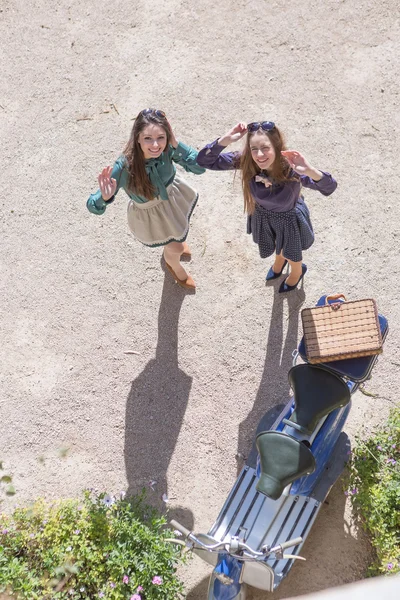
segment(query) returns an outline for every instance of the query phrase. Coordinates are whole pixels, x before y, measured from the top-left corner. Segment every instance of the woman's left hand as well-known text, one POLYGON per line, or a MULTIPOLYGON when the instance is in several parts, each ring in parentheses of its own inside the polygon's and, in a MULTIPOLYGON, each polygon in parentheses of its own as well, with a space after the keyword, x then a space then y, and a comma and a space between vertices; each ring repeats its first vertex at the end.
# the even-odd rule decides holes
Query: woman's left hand
POLYGON ((306 175, 317 181, 322 178, 322 173, 318 170, 311 166, 303 155, 296 151, 292 150, 288 150, 280 152, 286 158, 290 165, 293 170, 297 173, 301 175, 306 175))
POLYGON ((177 148, 178 144, 178 142, 173 131, 171 126, 168 120, 166 120, 167 125, 169 129, 169 135, 170 139, 169 141, 170 145, 174 148, 177 148))

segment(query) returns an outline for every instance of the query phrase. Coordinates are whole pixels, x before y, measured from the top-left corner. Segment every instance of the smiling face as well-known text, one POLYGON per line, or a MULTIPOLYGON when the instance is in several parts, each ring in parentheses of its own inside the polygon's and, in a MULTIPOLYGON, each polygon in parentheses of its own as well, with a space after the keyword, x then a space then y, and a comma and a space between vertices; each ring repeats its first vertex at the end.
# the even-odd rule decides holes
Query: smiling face
POLYGON ((143 128, 139 135, 137 140, 143 153, 145 159, 156 158, 160 156, 167 146, 167 135, 165 129, 159 125, 150 123, 143 128))
POLYGON ((249 140, 249 146, 252 158, 260 169, 268 171, 272 166, 276 157, 276 153, 273 145, 268 135, 261 130, 259 130, 253 134, 249 140))

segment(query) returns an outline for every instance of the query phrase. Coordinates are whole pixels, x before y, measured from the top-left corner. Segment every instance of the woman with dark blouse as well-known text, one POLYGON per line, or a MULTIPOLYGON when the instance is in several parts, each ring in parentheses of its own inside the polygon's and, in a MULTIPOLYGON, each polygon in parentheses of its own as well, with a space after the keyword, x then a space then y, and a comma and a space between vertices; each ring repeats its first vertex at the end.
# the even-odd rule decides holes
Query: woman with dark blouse
POLYGON ((267 282, 280 277, 287 263, 289 263, 289 274, 281 284, 279 292, 290 292, 296 288, 307 271, 307 266, 302 262, 303 252, 314 243, 314 235, 309 212, 301 193, 302 187, 314 189, 327 196, 333 193, 338 184, 330 174, 314 168, 299 152, 285 149, 283 135, 275 124, 269 120, 247 124, 239 123, 223 136, 203 148, 198 154, 197 161, 200 166, 214 170, 241 170, 245 210, 248 214, 247 229, 259 247, 260 257, 265 258, 276 252, 275 260, 266 277, 267 282), (247 134, 246 143, 242 152, 223 152, 228 145, 239 140, 247 134))

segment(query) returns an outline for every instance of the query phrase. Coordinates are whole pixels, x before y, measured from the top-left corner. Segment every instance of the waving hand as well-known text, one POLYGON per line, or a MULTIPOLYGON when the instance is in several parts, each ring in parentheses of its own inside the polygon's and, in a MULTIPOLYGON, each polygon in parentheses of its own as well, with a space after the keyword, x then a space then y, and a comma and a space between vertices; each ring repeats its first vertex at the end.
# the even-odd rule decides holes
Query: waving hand
POLYGON ((106 166, 98 176, 98 180, 100 189, 102 196, 105 201, 110 200, 114 195, 117 187, 117 183, 115 179, 111 178, 112 168, 111 166, 106 166))

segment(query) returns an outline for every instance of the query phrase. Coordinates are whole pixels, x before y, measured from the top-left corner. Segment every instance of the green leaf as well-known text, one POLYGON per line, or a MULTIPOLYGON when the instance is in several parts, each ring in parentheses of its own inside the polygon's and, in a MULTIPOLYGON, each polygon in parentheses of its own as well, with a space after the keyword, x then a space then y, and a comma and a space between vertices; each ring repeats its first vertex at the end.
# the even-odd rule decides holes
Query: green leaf
POLYGON ((12 477, 8 475, 5 475, 1 477, 0 480, 1 483, 6 483, 8 484, 12 482, 12 477))

